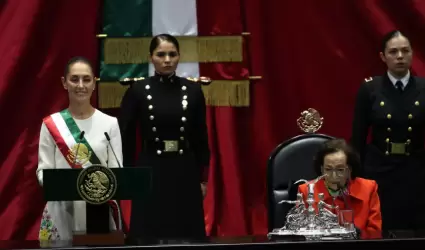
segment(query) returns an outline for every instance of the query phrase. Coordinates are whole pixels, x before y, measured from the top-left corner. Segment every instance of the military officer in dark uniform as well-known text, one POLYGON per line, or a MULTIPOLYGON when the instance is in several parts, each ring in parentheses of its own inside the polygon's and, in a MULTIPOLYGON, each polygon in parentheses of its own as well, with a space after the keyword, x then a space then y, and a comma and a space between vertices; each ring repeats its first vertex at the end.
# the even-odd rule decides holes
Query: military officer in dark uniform
POLYGON ((366 79, 358 91, 353 122, 351 143, 360 153, 363 163, 363 175, 367 178, 377 180, 383 220, 383 232, 403 230, 417 230, 425 228, 423 203, 425 191, 424 185, 425 181, 425 152, 424 148, 425 130, 425 79, 414 76, 409 71, 412 59, 412 49, 409 39, 398 31, 393 31, 385 36, 380 54, 382 61, 386 63, 388 70, 384 75, 366 79), (367 143, 369 129, 371 129, 371 142, 367 143))
POLYGON ((179 44, 175 37, 167 34, 163 34, 153 37, 150 46, 150 55, 151 61, 155 68, 155 75, 146 79, 133 83, 124 95, 121 106, 120 125, 123 141, 123 159, 125 167, 138 166, 145 166, 152 167, 153 173, 153 187, 149 199, 141 201, 133 201, 131 211, 130 235, 137 236, 148 240, 169 239, 203 239, 205 235, 205 229, 203 209, 203 199, 206 178, 204 174, 209 163, 210 155, 207 132, 205 99, 200 84, 181 77, 176 76, 175 72, 179 61, 179 44), (141 143, 141 151, 136 161, 136 139, 141 143), (137 127, 139 131, 140 137, 136 135, 137 127))

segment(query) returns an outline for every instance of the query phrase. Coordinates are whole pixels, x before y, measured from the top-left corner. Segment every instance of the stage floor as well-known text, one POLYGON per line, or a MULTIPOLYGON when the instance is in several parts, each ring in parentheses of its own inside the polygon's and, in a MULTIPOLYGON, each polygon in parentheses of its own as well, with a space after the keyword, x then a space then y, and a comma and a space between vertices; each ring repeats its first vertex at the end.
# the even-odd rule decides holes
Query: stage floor
POLYGON ((327 249, 334 247, 340 249, 351 247, 362 248, 367 249, 372 248, 376 249, 380 248, 383 249, 387 248, 392 249, 422 249, 425 242, 425 238, 410 238, 410 237, 390 239, 364 240, 346 240, 324 241, 279 240, 271 240, 264 236, 249 236, 245 237, 233 237, 209 238, 202 242, 179 241, 171 240, 163 240, 149 244, 136 239, 128 240, 127 244, 116 246, 73 246, 72 242, 57 242, 47 245, 42 245, 37 241, 0 241, 0 249, 67 249, 153 249, 157 250, 168 249, 192 249, 215 250, 257 250, 262 249, 267 250, 296 249, 300 250, 307 249, 316 249, 319 247, 323 247, 327 249))

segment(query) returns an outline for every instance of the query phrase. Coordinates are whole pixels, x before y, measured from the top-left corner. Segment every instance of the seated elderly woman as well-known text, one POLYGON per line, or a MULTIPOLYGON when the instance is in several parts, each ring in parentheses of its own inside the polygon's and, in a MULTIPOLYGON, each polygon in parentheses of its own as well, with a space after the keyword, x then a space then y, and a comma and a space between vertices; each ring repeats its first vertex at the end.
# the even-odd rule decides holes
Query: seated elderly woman
MULTIPOLYGON (((314 167, 318 176, 326 175, 316 183, 314 189, 316 202, 319 202, 318 194, 323 193, 325 202, 331 205, 338 206, 339 210, 352 210, 354 219, 354 224, 357 229, 361 231, 361 238, 374 238, 381 237, 381 227, 382 221, 381 217, 380 202, 377 191, 378 186, 375 181, 357 177, 360 169, 360 161, 358 156, 348 144, 344 140, 338 139, 334 139, 324 143, 322 147, 318 152, 314 160, 314 167)), ((306 183, 299 186, 299 191, 306 199, 308 192, 308 188, 306 183)))

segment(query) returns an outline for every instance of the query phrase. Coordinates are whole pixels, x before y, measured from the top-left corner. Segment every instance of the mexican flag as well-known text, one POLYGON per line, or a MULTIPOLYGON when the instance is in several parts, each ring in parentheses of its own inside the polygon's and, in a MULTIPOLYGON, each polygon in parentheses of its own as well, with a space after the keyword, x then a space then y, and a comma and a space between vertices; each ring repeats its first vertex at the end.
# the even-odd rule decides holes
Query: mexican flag
MULTIPOLYGON (((241 17, 241 0, 104 0, 103 9, 102 32, 98 35, 100 43, 100 65, 98 93, 98 107, 105 110, 115 109, 120 106, 121 99, 127 87, 121 85, 119 81, 126 78, 145 78, 153 75, 154 70, 149 61, 149 44, 152 37, 158 34, 167 33, 176 36, 180 44, 181 59, 176 74, 183 77, 192 77, 196 78, 202 76, 212 78, 212 83, 208 86, 202 86, 208 107, 207 116, 211 150, 212 155, 208 185, 208 193, 204 203, 207 232, 214 231, 220 235, 218 227, 226 228, 233 233, 244 234, 245 230, 243 210, 245 209, 243 202, 239 201, 242 190, 222 184, 225 180, 235 184, 240 180, 230 181, 234 176, 230 173, 226 175, 226 171, 231 171, 231 167, 222 164, 230 164, 232 160, 217 159, 218 149, 223 147, 220 142, 216 142, 216 117, 230 115, 233 107, 249 107, 250 88, 249 73, 246 61, 246 53, 244 47, 248 35, 244 33, 241 17)), ((130 207, 127 202, 123 207, 124 221, 128 223, 130 215, 130 207)))
MULTIPOLYGON (((215 106, 249 106, 249 81, 242 76, 237 79, 232 78, 233 71, 230 75, 224 72, 225 78, 218 73, 212 76, 201 74, 206 72, 200 64, 206 65, 210 64, 233 63, 240 64, 243 59, 243 37, 240 31, 237 35, 227 32, 216 36, 212 30, 202 30, 199 23, 205 15, 209 15, 208 10, 211 6, 208 0, 105 0, 103 16, 103 34, 99 35, 101 39, 101 54, 100 77, 99 100, 100 107, 109 108, 114 108, 118 107, 125 88, 120 88, 116 81, 128 78, 136 78, 152 76, 155 70, 149 62, 149 44, 152 37, 162 33, 166 33, 176 36, 180 44, 181 59, 177 71, 178 76, 196 78, 203 76, 210 77, 215 83, 211 86, 203 88, 207 100, 207 104, 215 106)), ((240 70, 240 66, 231 70, 235 71, 240 70)), ((247 71, 241 73, 246 75, 247 71)))

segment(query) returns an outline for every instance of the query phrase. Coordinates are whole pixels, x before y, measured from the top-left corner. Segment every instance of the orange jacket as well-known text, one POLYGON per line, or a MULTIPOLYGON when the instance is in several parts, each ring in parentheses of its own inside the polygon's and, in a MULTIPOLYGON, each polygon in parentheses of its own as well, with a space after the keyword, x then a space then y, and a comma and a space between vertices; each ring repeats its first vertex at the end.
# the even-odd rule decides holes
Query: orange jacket
MULTIPOLYGON (((354 218, 354 223, 357 228, 361 230, 361 238, 381 238, 382 222, 379 197, 377 191, 378 187, 376 181, 361 178, 356 178, 351 181, 349 188, 349 194, 346 198, 349 207, 346 207, 343 199, 339 197, 335 200, 335 204, 342 210, 351 208, 353 210, 354 218)), ((324 193, 324 201, 328 204, 333 205, 333 199, 326 188, 324 180, 322 179, 315 184, 315 192, 314 196, 317 203, 319 201, 318 196, 319 193, 324 193)), ((303 193, 304 200, 306 200, 308 192, 307 184, 303 184, 299 186, 299 192, 303 193)), ((315 206, 315 207, 317 211, 317 206, 315 206)))

